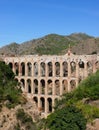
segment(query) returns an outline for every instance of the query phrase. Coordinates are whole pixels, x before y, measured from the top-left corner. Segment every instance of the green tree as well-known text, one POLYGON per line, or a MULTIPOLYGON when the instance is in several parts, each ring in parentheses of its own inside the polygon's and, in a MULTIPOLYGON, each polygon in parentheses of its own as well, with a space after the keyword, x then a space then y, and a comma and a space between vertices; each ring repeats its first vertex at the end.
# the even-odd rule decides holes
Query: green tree
POLYGON ((10 108, 15 106, 16 105, 20 103, 24 103, 25 101, 23 97, 22 96, 21 92, 22 92, 20 88, 16 87, 18 86, 18 82, 16 80, 15 82, 15 78, 14 80, 15 76, 10 67, 4 63, 5 62, 0 61, 0 102, 3 102, 7 100, 8 101, 6 105, 10 108))
POLYGON ((84 98, 88 98, 92 100, 94 100, 99 99, 99 70, 94 74, 93 74, 79 84, 78 88, 73 92, 74 94, 74 98, 78 98, 76 99, 80 100, 84 98))
POLYGON ((3 87, 10 81, 14 79, 14 74, 9 66, 4 63, 5 62, 0 61, 0 86, 4 86, 3 87))
POLYGON ((49 128, 51 130, 85 130, 86 128, 86 120, 82 114, 79 109, 78 109, 73 106, 69 106, 71 107, 64 107, 61 109, 56 110, 55 112, 48 116, 47 120, 46 121, 47 128, 49 128))

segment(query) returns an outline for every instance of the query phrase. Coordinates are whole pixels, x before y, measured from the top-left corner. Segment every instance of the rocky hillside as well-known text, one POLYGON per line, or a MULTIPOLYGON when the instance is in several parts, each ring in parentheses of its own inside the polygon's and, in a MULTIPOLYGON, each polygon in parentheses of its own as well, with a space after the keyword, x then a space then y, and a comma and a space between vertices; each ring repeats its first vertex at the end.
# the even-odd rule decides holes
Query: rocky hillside
POLYGON ((14 55, 35 54, 40 54, 38 55, 47 54, 51 54, 51 55, 55 54, 59 55, 60 54, 65 54, 67 52, 69 45, 70 44, 72 52, 76 54, 92 54, 99 53, 99 38, 96 38, 83 33, 73 33, 73 34, 66 36, 59 35, 55 34, 50 34, 38 39, 34 39, 20 44, 16 43, 12 43, 8 45, 1 48, 0 49, 0 54, 14 55))
POLYGON ((36 124, 34 122, 38 121, 38 119, 40 119, 39 113, 37 109, 36 105, 32 100, 27 98, 27 103, 22 105, 21 104, 16 106, 15 108, 7 109, 9 108, 5 107, 5 105, 2 106, 2 110, 0 112, 0 130, 37 130, 36 124))

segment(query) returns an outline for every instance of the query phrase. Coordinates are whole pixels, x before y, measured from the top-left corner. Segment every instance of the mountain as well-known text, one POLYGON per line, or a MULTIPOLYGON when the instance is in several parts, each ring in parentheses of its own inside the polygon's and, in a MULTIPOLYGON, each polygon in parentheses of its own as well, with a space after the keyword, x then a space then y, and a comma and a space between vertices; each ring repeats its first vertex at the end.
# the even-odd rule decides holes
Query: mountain
POLYGON ((70 35, 66 36, 55 34, 50 34, 40 38, 31 40, 20 44, 16 43, 12 43, 8 45, 1 48, 0 49, 0 54, 13 55, 25 55, 32 54, 30 55, 36 54, 41 55, 45 54, 49 55, 55 55, 53 54, 61 55, 67 53, 67 52, 69 45, 69 43, 72 51, 72 53, 79 54, 94 54, 99 53, 99 38, 96 38, 92 36, 90 36, 84 33, 73 33, 70 35))

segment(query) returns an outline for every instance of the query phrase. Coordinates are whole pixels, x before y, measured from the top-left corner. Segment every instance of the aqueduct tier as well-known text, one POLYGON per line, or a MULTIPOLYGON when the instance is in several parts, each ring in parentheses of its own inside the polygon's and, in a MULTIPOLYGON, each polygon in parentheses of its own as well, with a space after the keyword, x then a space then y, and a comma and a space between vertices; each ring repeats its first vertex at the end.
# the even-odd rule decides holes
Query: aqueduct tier
POLYGON ((77 55, 69 54, 71 55, 66 54, 66 55, 61 56, 53 55, 55 56, 42 55, 44 56, 32 55, 12 57, 3 57, 3 59, 12 69, 16 76, 15 78, 19 81, 23 91, 33 99, 37 105, 38 109, 46 114, 53 111, 53 107, 56 99, 60 97, 60 95, 65 94, 63 93, 69 92, 76 88, 80 81, 82 80, 92 73, 96 72, 97 69, 99 69, 99 56, 97 55, 77 55))

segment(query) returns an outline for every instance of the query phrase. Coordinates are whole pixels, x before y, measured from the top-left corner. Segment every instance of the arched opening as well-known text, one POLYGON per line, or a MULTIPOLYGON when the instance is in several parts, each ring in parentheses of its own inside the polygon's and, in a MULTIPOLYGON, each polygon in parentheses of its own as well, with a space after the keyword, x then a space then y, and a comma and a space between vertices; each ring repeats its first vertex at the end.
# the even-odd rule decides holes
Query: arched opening
POLYGON ((32 74, 32 65, 29 61, 27 64, 27 70, 28 76, 31 76, 32 74))
POLYGON ((20 83, 22 90, 25 89, 25 81, 26 80, 22 79, 21 78, 20 83))
POLYGON ((62 65, 63 71, 63 77, 67 77, 68 75, 68 63, 64 61, 62 65))
POLYGON ((45 80, 42 79, 40 82, 41 90, 41 94, 45 94, 45 80))
POLYGON ((31 80, 29 78, 27 81, 27 87, 28 93, 31 93, 31 80))
POLYGON ((76 88, 76 84, 75 80, 71 80, 70 83, 70 85, 71 91, 75 89, 76 88))
POLYGON ((71 76, 74 77, 76 76, 76 64, 73 60, 70 64, 71 70, 71 76))
POLYGON ((80 69, 81 67, 83 70, 84 67, 84 63, 80 58, 80 60, 78 64, 80 69))
POLYGON ((13 69, 13 65, 10 61, 9 66, 12 70, 13 69))
POLYGON ((51 113, 52 111, 52 99, 50 98, 47 99, 48 105, 48 113, 51 113))
POLYGON ((55 64, 55 74, 58 78, 60 75, 60 64, 61 63, 57 62, 55 64))
POLYGON ((52 91, 53 85, 52 80, 48 80, 47 83, 48 95, 52 95, 52 91))
POLYGON ((67 80, 63 80, 62 83, 62 91, 63 93, 61 94, 66 94, 64 93, 68 92, 68 84, 67 80))
POLYGON ((45 100, 42 96, 40 99, 41 109, 41 111, 44 112, 45 110, 45 100))
POLYGON ((38 63, 36 61, 34 64, 34 76, 38 76, 38 63))
POLYGON ((60 84, 59 80, 56 80, 55 83, 55 93, 56 95, 60 95, 60 84))
POLYGON ((41 73, 40 71, 42 77, 46 76, 45 75, 45 63, 43 62, 42 61, 40 65, 40 69, 41 73))
POLYGON ((23 62, 22 61, 21 66, 22 76, 26 75, 25 74, 25 63, 23 62))
POLYGON ((38 80, 36 78, 33 83, 34 93, 34 94, 38 94, 38 80))
POLYGON ((84 75, 85 71, 84 70, 84 65, 85 67, 83 60, 82 62, 81 58, 78 64, 79 68, 79 82, 83 80, 84 79, 84 75))
POLYGON ((18 76, 19 72, 19 64, 16 62, 14 66, 15 70, 15 75, 18 76))
POLYGON ((36 106, 38 106, 38 98, 37 97, 33 97, 33 101, 35 102, 36 106))
POLYGON ((52 62, 49 62, 48 65, 48 76, 51 77, 52 77, 53 73, 52 62))
POLYGON ((87 70, 88 76, 92 74, 93 72, 93 67, 91 61, 88 61, 87 64, 87 70))

